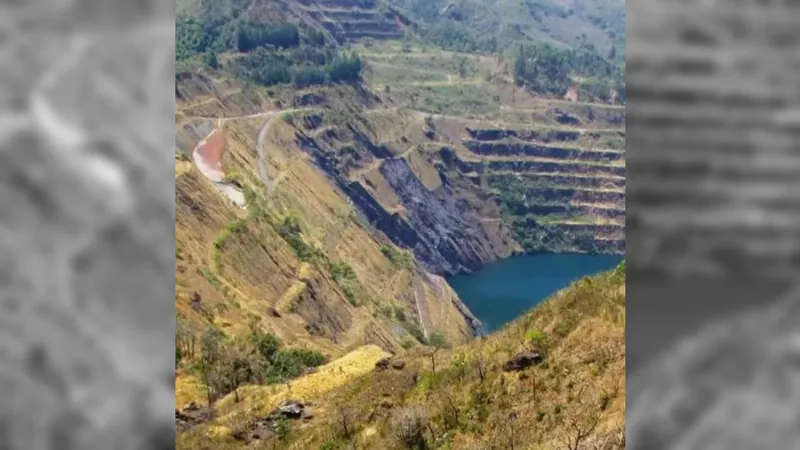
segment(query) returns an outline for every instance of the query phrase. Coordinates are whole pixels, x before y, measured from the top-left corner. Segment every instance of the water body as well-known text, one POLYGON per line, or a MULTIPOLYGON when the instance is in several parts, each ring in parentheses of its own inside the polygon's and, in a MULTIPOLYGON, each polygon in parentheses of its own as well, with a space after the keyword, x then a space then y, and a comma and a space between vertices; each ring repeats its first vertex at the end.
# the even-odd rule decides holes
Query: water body
POLYGON ((482 332, 487 333, 499 328, 523 314, 557 291, 567 286, 572 282, 588 275, 593 275, 613 268, 621 262, 624 257, 615 255, 555 254, 538 254, 512 257, 489 264, 480 270, 468 275, 460 275, 449 278, 448 282, 477 318, 483 322, 484 328, 482 332))

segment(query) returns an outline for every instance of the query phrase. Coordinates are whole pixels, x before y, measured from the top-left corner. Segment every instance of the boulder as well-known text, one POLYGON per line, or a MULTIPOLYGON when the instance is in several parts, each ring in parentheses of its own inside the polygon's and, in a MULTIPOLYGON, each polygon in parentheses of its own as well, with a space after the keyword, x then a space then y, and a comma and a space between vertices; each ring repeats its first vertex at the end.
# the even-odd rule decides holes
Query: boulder
POLYGON ((527 350, 517 354, 503 365, 503 370, 507 372, 516 371, 520 371, 542 362, 544 358, 540 352, 533 350, 527 350))
POLYGON ((281 402, 271 415, 272 416, 280 417, 290 419, 298 419, 302 417, 304 412, 305 406, 304 404, 296 400, 286 400, 281 402))
POLYGON ((375 365, 376 370, 383 370, 388 369, 391 363, 391 358, 386 357, 388 358, 383 358, 376 362, 375 365))
POLYGON ((392 368, 396 369, 397 370, 401 370, 405 367, 406 363, 404 361, 400 360, 396 360, 391 363, 392 368))

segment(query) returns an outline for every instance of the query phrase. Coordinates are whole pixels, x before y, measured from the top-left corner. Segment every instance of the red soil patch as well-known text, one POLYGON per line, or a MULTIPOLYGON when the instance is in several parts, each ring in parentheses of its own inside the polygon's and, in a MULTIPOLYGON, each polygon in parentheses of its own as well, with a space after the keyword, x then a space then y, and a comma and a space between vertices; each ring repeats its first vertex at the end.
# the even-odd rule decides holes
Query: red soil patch
POLYGON ((203 162, 211 169, 217 172, 221 175, 223 171, 221 163, 222 158, 225 147, 225 141, 223 133, 220 129, 215 129, 202 141, 198 145, 195 150, 195 153, 202 158, 203 162))

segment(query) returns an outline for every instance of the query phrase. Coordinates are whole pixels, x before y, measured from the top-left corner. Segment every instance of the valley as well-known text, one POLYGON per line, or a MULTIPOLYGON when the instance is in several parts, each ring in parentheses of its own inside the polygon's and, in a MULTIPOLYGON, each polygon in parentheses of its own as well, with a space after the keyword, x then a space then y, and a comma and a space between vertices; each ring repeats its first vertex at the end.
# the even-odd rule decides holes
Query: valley
MULTIPOLYGON (((385 358, 401 358, 409 369, 397 369, 399 392, 412 388, 405 377, 415 373, 415 383, 434 383, 428 364, 433 349, 446 361, 495 345, 505 348, 490 360, 492 384, 508 377, 497 368, 531 342, 514 343, 507 333, 531 333, 532 320, 553 336, 552 352, 569 352, 583 333, 616 336, 599 376, 624 365, 624 283, 620 286, 619 269, 599 276, 596 291, 588 278, 554 296, 611 307, 555 306, 559 316, 541 316, 542 306, 479 343, 474 338, 482 325, 445 279, 454 275, 471 273, 494 261, 521 254, 574 253, 621 257, 625 250, 625 106, 612 86, 602 93, 578 76, 560 87, 537 92, 538 68, 518 69, 507 53, 469 52, 431 43, 424 25, 412 12, 368 0, 280 1, 214 5, 181 2, 176 71, 176 273, 177 353, 176 406, 181 410, 179 448, 233 448, 270 445, 274 448, 343 448, 360 441, 367 448, 394 448, 382 426, 354 411, 360 434, 325 438, 335 401, 351 396, 355 385, 374 390, 376 364, 385 358), (241 424, 291 398, 300 398, 327 416, 292 426, 291 438, 279 438, 274 423, 241 428, 241 424), (224 19, 244 12, 254 23, 229 36, 224 19), (194 38, 200 24, 215 40, 213 49, 194 38), (300 23, 299 34, 285 23, 300 23)), ((603 439, 618 439, 624 427, 624 381, 605 394, 614 405, 602 419, 603 439)), ((536 431, 536 441, 547 448, 561 428, 558 417, 542 412, 553 433, 536 431)), ((608 74, 612 66, 604 59, 584 56, 581 65, 608 74)), ((481 440, 491 435, 463 429, 460 434, 481 440)), ((576 377, 595 376, 576 366, 576 377)))

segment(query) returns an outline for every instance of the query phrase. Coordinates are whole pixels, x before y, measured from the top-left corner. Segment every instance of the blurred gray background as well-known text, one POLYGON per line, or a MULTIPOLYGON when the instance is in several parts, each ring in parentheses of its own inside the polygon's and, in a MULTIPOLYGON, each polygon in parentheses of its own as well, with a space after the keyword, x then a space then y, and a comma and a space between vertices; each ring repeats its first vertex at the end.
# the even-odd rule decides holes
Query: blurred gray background
POLYGON ((0 3, 0 215, 0 450, 33 450, 174 448, 174 274, 174 178, 173 161, 174 25, 171 1, 32 0, 0 3))
POLYGON ((800 417, 800 407, 785 406, 785 400, 800 405, 800 395, 791 384, 780 384, 800 376, 796 362, 776 356, 794 348, 791 326, 778 326, 771 314, 793 325, 800 325, 800 296, 787 294, 800 280, 800 72, 800 3, 761 1, 667 1, 635 0, 627 8, 627 259, 628 445, 634 449, 725 449, 800 448, 800 429, 782 423, 800 417))

